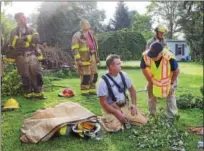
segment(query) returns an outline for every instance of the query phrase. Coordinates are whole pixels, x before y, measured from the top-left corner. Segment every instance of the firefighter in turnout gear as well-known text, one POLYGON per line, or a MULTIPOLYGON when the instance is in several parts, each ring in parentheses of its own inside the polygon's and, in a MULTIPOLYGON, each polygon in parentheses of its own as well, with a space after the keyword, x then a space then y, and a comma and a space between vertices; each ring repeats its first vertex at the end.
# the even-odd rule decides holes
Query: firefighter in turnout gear
POLYGON ((148 93, 148 102, 150 114, 154 114, 156 111, 156 98, 166 98, 167 100, 167 115, 169 119, 173 119, 174 117, 177 113, 177 107, 175 93, 175 89, 177 85, 176 80, 179 74, 179 69, 178 64, 173 53, 170 52, 166 47, 164 48, 161 43, 157 42, 152 43, 149 50, 148 48, 143 54, 143 55, 140 66, 145 77, 148 83, 147 87, 148 93))
POLYGON ((90 25, 88 21, 84 19, 84 20, 81 21, 81 30, 77 32, 73 35, 72 42, 72 48, 77 68, 80 76, 81 82, 81 94, 83 95, 96 94, 96 87, 95 85, 97 81, 98 76, 97 71, 97 63, 99 63, 98 50, 97 42, 93 34, 93 31, 90 30, 90 25))
POLYGON ((148 40, 146 47, 146 49, 148 49, 152 43, 157 42, 158 42, 162 43, 163 47, 167 46, 167 44, 163 37, 164 34, 168 32, 167 31, 165 27, 158 25, 160 26, 158 26, 154 29, 155 33, 155 36, 152 38, 148 40))
POLYGON ((39 35, 35 30, 30 27, 28 27, 26 22, 26 18, 22 12, 18 13, 16 13, 14 17, 17 23, 17 27, 15 28, 10 32, 9 45, 10 51, 11 49, 14 55, 15 53, 14 57, 18 73, 20 74, 22 81, 24 93, 24 96, 29 99, 34 97, 36 98, 43 99, 45 98, 42 92, 43 80, 39 61, 38 60, 36 52, 37 45, 39 42, 39 35))

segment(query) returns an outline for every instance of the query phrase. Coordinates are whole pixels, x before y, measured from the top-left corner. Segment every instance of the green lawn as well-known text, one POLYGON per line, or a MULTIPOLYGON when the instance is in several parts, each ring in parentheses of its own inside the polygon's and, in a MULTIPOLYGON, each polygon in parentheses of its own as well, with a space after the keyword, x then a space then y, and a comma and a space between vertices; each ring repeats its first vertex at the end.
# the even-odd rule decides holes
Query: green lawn
MULTIPOLYGON (((1 142, 2 151, 88 151, 140 151, 135 147, 136 140, 131 140, 127 137, 131 134, 131 130, 127 130, 124 132, 113 134, 105 134, 103 140, 99 141, 90 140, 86 141, 73 137, 62 137, 56 138, 47 142, 42 142, 38 144, 21 144, 19 140, 20 134, 20 129, 23 123, 23 121, 26 117, 30 117, 34 111, 38 109, 53 106, 58 103, 63 102, 70 101, 77 102, 84 106, 97 115, 101 115, 101 111, 98 100, 97 96, 88 97, 84 97, 80 96, 79 85, 79 78, 69 78, 58 81, 53 81, 53 84, 57 85, 61 85, 65 86, 70 87, 76 92, 76 96, 72 98, 60 98, 56 96, 61 90, 62 88, 55 89, 51 92, 47 92, 45 93, 48 99, 43 101, 38 100, 34 101, 28 101, 20 97, 14 97, 22 106, 20 109, 12 112, 6 112, 2 113, 2 120, 1 124, 2 130, 2 144, 1 142)), ((179 78, 179 85, 176 94, 177 96, 181 94, 187 94, 191 93, 199 96, 201 95, 199 89, 203 82, 202 72, 203 70, 203 66, 191 63, 179 63, 181 71, 179 78)), ((202 111, 198 109, 191 109, 187 110, 179 110, 180 118, 179 122, 177 124, 180 130, 186 131, 188 126, 197 126, 203 123, 202 111)), ((126 69, 123 71, 127 72, 132 80, 133 84, 138 90, 144 88, 146 82, 140 70, 138 69, 126 69)), ((186 147, 186 151, 197 151, 197 143, 200 139, 197 135, 191 134, 185 139, 186 147)), ((147 112, 147 96, 145 92, 137 93, 137 106, 143 111, 147 112)), ((127 65, 131 64, 132 65, 138 66, 140 62, 126 62, 127 65)), ((165 107, 165 102, 160 101, 158 104, 158 108, 161 107, 165 107)), ((99 71, 99 77, 107 71, 104 68, 99 71)), ((162 148, 156 150, 166 151, 168 149, 162 148)), ((7 97, 2 97, 3 102, 9 98, 7 97)), ((151 151, 156 149, 148 149, 151 151)), ((149 150, 144 148, 144 151, 149 150)))

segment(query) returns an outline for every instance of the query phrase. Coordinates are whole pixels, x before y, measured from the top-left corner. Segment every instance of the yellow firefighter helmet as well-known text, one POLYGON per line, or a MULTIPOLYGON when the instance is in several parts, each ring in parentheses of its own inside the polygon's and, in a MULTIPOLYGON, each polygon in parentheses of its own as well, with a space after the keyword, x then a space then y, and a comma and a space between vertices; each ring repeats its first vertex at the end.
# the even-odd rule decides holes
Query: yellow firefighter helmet
POLYGON ((166 33, 167 31, 168 30, 164 27, 159 25, 159 27, 158 25, 155 29, 155 32, 159 32, 166 33))
POLYGON ((10 99, 6 101, 2 107, 2 109, 3 111, 11 109, 11 110, 14 109, 20 108, 20 105, 19 104, 15 99, 11 98, 10 99))

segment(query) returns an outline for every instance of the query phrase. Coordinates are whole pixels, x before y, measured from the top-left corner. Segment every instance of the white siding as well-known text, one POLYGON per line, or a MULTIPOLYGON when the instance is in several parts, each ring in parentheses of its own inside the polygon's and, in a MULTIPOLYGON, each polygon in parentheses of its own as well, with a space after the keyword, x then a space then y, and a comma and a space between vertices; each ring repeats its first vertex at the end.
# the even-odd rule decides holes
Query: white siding
POLYGON ((190 54, 190 49, 188 45, 187 45, 185 41, 167 41, 167 45, 172 52, 173 52, 175 56, 177 61, 180 61, 182 59, 187 59, 188 58, 189 60, 190 56, 189 58, 190 54), (176 55, 176 45, 181 45, 184 44, 184 55, 181 55, 183 54, 176 55))

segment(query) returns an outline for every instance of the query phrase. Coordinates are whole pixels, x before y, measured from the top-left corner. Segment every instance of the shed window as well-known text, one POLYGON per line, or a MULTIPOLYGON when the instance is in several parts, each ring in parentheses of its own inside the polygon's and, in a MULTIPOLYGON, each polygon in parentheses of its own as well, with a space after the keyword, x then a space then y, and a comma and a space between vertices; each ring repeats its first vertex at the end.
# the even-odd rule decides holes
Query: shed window
POLYGON ((183 55, 184 56, 185 55, 184 46, 186 45, 182 44, 176 44, 175 47, 175 51, 176 49, 175 54, 176 55, 183 55))

